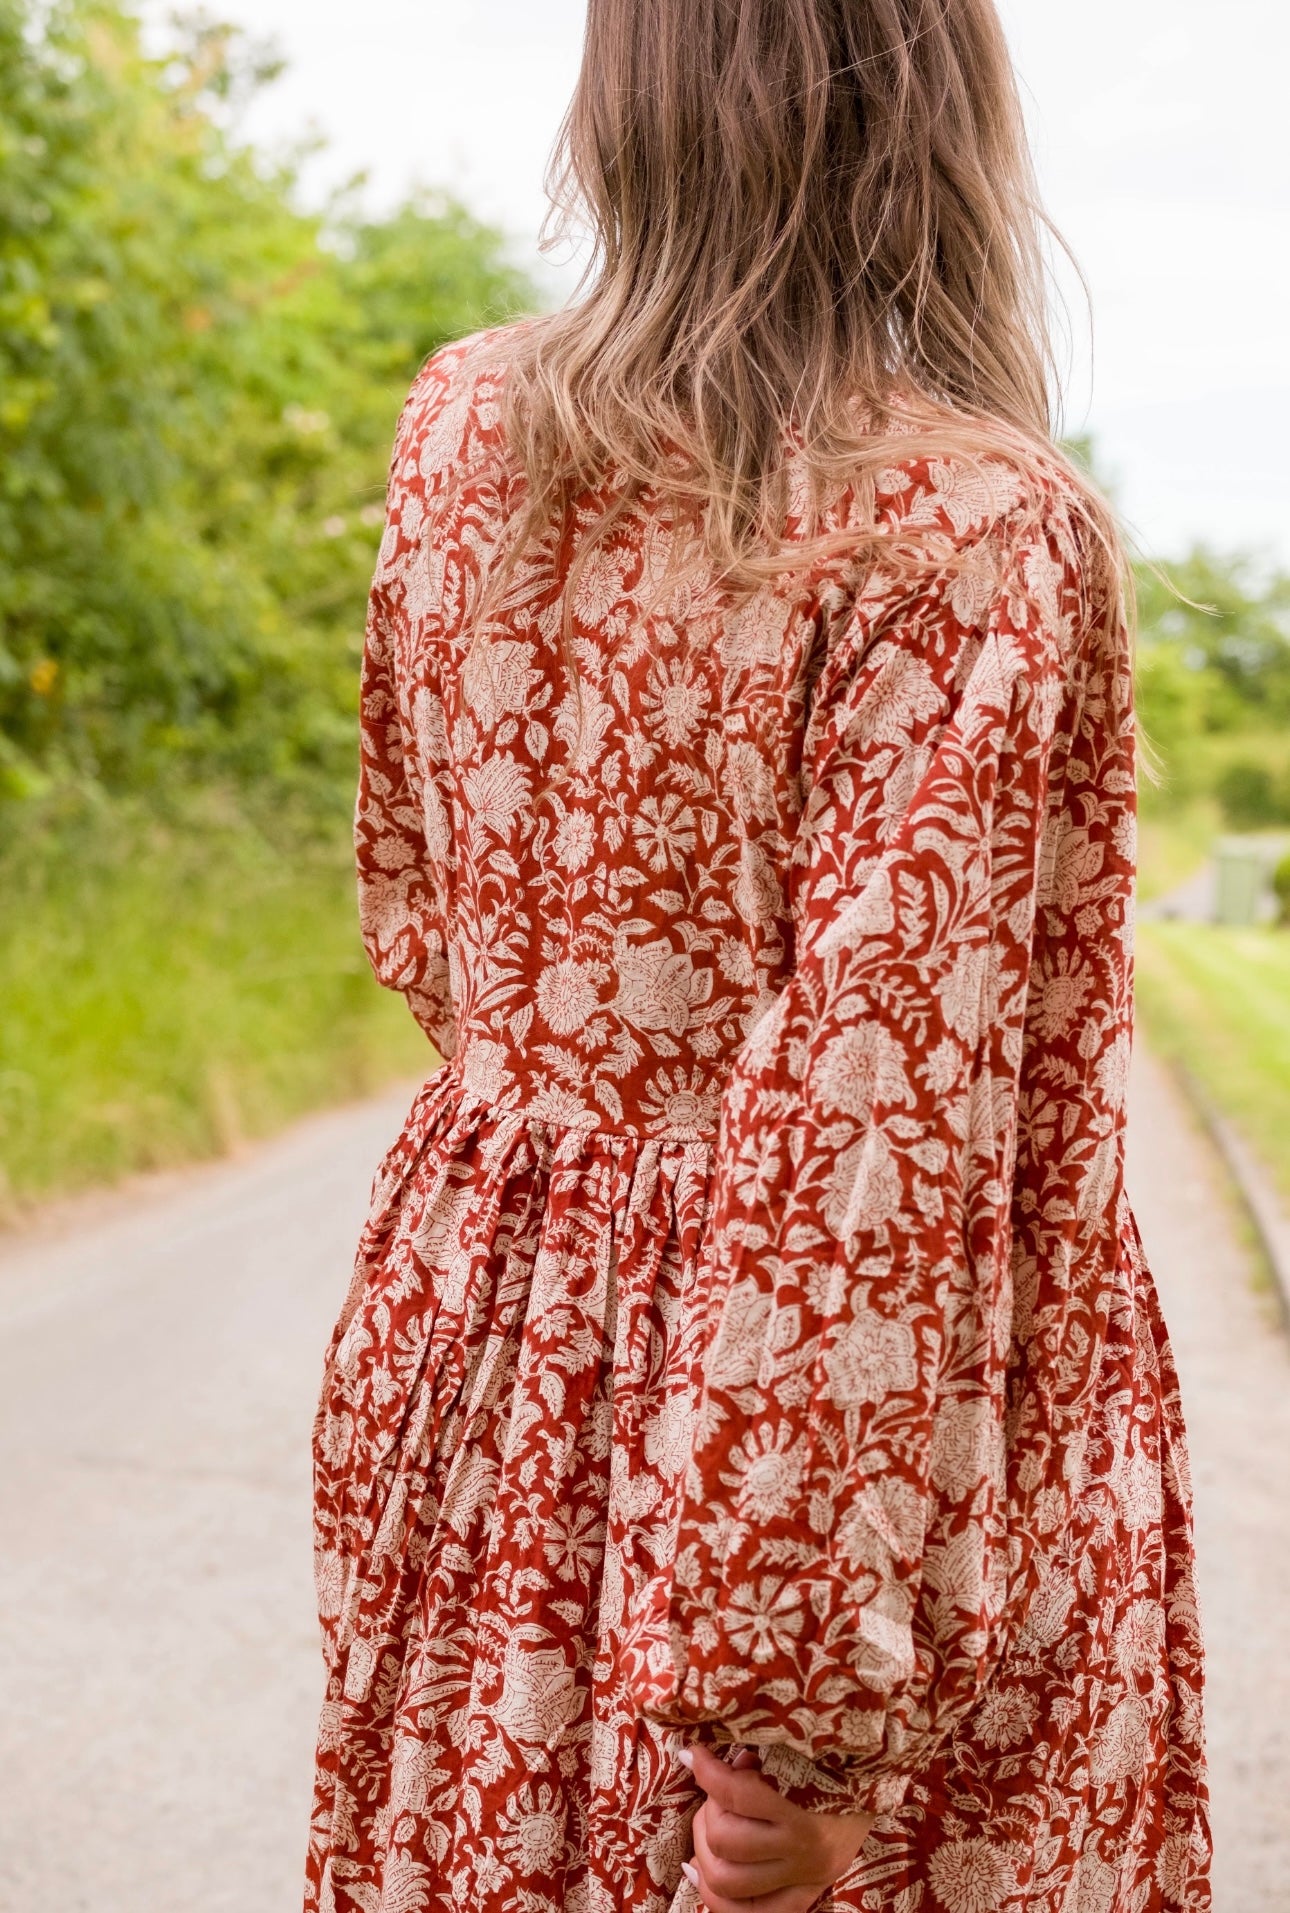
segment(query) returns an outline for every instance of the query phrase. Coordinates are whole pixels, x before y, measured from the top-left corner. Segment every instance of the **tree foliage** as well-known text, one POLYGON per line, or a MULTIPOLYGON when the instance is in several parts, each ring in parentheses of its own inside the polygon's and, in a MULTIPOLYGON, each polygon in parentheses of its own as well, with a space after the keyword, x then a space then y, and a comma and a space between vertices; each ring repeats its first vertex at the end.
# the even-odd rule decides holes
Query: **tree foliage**
POLYGON ((1142 569, 1140 576, 1141 638, 1138 661, 1139 707, 1145 729, 1163 762, 1167 798, 1214 795, 1228 822, 1241 829, 1290 820, 1290 761, 1281 743, 1290 743, 1290 576, 1262 574, 1248 559, 1219 557, 1201 548, 1181 563, 1142 569))
POLYGON ((231 29, 193 22, 167 59, 147 57, 131 16, 101 0, 0 0, 0 786, 11 803, 55 787, 143 792, 197 777, 298 796, 315 809, 348 802, 356 648, 380 519, 386 458, 399 402, 420 361, 444 340, 511 313, 532 297, 500 239, 454 204, 422 196, 379 222, 351 212, 313 218, 294 204, 292 176, 236 142, 230 111, 274 66, 231 29))

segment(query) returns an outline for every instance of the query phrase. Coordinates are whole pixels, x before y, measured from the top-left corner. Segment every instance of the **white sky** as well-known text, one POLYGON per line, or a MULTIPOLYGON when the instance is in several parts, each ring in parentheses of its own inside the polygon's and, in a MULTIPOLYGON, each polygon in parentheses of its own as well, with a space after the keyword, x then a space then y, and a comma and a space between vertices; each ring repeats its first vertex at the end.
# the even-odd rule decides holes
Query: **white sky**
MULTIPOLYGON (((1001 0, 1023 83, 1046 201, 1090 282, 1094 327, 1091 352, 1087 312, 1074 288, 1068 427, 1092 430, 1127 515, 1147 547, 1170 555, 1194 541, 1259 550, 1290 564, 1290 374, 1286 352, 1290 289, 1290 147, 1285 113, 1290 7, 1272 0, 1001 0)), ((257 106, 249 130, 273 144, 314 128, 329 144, 306 174, 311 191, 366 169, 374 202, 387 203, 413 181, 453 187, 480 213, 514 234, 516 255, 529 263, 544 210, 544 164, 577 72, 585 0, 216 0, 215 11, 279 42, 290 71, 257 106)))

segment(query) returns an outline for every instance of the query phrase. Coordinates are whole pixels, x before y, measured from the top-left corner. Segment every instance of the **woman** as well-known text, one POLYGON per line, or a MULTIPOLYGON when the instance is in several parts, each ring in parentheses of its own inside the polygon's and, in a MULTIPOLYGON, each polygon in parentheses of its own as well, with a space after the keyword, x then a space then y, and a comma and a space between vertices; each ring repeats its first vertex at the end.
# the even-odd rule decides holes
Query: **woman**
POLYGON ((366 948, 444 1055, 384 1165, 327 1369, 316 1441, 319 1599, 329 1664, 306 1904, 333 1913, 661 1913, 667 1908, 985 1913, 1144 1913, 1208 1907, 1208 1843, 1185 1449, 1170 1354, 1122 1185, 1134 836, 1134 732, 1119 543, 1106 507, 1051 443, 1036 213, 1008 55, 991 0, 591 0, 583 71, 566 130, 567 190, 591 210, 600 257, 582 304, 441 351, 419 377, 399 428, 365 659, 358 851, 366 948))

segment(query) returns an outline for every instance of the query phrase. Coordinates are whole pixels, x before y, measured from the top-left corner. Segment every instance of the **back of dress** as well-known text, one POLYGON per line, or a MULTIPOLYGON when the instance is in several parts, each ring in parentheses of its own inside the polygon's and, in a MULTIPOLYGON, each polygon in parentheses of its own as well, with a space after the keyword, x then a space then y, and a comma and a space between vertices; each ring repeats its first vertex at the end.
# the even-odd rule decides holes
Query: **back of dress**
POLYGON ((400 427, 365 658, 358 844, 364 937, 380 980, 401 991, 444 1057, 386 1163, 329 1362, 318 1433, 318 1581, 335 1707, 320 1774, 310 1905, 376 1906, 396 1860, 427 1907, 649 1909, 692 1903, 680 1874, 693 1783, 671 1759, 668 1730, 760 1746, 765 1769, 803 1805, 884 1814, 837 1906, 1052 1907, 1200 1907, 1206 1837, 1183 1441, 1168 1350, 1123 1193, 1124 1095, 1129 1053, 1134 771, 1130 664, 1122 626, 1088 591, 1077 508, 1056 478, 1039 495, 1006 465, 894 458, 878 483, 878 522, 935 557, 916 577, 835 558, 737 599, 704 576, 669 582, 666 520, 644 503, 620 523, 565 596, 573 545, 604 500, 527 552, 479 641, 474 617, 518 496, 499 431, 505 332, 440 352, 418 382, 400 427), (1146 1636, 1134 1603, 1170 1586, 1146 1636), (568 609, 580 695, 561 639, 568 609), (390 1793, 363 1789, 390 1762, 390 1793))

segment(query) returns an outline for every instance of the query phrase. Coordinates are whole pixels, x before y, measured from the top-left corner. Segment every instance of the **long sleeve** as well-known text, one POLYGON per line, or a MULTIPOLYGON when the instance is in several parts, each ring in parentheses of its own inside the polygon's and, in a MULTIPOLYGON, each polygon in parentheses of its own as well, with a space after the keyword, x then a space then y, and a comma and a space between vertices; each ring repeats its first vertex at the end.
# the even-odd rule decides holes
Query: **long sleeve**
POLYGON ((837 1810, 889 1811, 978 1698, 1024 1614, 1037 1542, 1060 1531, 1072 1486, 1071 1407, 1096 1356, 1097 1302, 1091 1302, 1076 1376, 1046 1346, 1018 1355, 1015 1280, 1034 1210, 1068 1323, 1114 1194, 1106 1184, 1115 1112, 1086 1143, 1088 1116, 1127 1016, 1127 851, 1110 844, 1132 802, 1131 719, 1115 635, 1094 630, 1068 513, 1050 503, 1041 522, 1007 533, 990 582, 980 562, 964 565, 875 627, 859 607, 853 643, 822 682, 797 870, 798 969, 751 1035, 726 1087, 701 1280, 712 1324, 673 1561, 651 1589, 628 1671, 637 1705, 653 1721, 762 1746, 765 1766, 802 1805, 837 1810), (1018 1135, 1033 965, 1048 946, 1100 944, 1108 982, 1044 1081, 1040 1103, 1061 1190, 1021 1184, 1018 1135), (1073 738, 1117 763, 1120 793, 1076 832, 1106 907, 1080 920, 1081 884, 1064 900, 1052 867, 1070 854, 1067 784, 1082 777, 1073 738))
POLYGON ((437 785, 437 759, 442 757, 442 710, 431 688, 415 684, 409 700, 419 720, 415 737, 400 701, 398 675, 399 636, 408 637, 409 566, 421 547, 409 532, 421 529, 421 519, 408 514, 406 487, 398 481, 406 459, 405 437, 415 409, 410 401, 396 444, 392 474, 390 514, 369 606, 361 679, 360 776, 354 825, 360 922, 366 952, 379 982, 405 995, 413 1015, 444 1058, 452 1057, 457 1041, 442 898, 443 867, 450 854, 447 808, 437 785))

